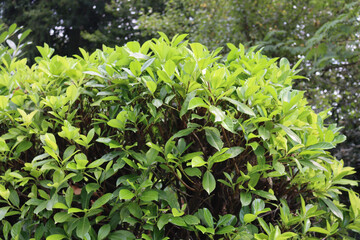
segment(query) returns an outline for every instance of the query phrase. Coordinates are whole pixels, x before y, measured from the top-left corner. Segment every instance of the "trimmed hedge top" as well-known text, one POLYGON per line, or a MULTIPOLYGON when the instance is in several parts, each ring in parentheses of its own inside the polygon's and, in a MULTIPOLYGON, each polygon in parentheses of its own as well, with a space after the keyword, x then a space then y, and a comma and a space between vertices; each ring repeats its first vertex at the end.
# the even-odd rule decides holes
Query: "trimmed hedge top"
POLYGON ((349 230, 360 231, 360 198, 346 187, 358 184, 343 177, 354 173, 352 168, 344 166, 327 151, 346 139, 334 124, 325 125, 326 112, 316 114, 307 103, 303 92, 292 89, 292 81, 303 77, 297 75, 299 62, 292 67, 286 59, 269 59, 253 48, 246 51, 243 46, 228 45, 231 51, 225 58, 218 56, 220 49, 210 53, 202 44, 184 41, 186 35, 177 35, 171 41, 162 33, 161 38, 152 40, 141 45, 137 42, 129 42, 123 47, 105 48, 90 54, 80 48, 82 56, 66 57, 52 56, 53 50, 47 45, 38 48, 41 55, 32 67, 26 66, 26 59, 3 61, 0 76, 0 208, 1 229, 5 239, 77 239, 285 239, 346 237, 349 230), (350 207, 339 202, 339 194, 345 191, 349 193, 350 207))

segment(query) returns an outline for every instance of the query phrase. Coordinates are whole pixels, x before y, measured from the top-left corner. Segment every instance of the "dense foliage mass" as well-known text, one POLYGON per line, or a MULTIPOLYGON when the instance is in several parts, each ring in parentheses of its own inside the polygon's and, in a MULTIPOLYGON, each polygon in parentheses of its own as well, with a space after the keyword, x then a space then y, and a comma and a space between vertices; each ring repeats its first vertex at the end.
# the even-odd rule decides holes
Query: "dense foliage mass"
MULTIPOLYGON (((166 1, 165 11, 156 11, 140 17, 138 22, 141 30, 149 34, 162 31, 171 36, 179 32, 190 33, 190 40, 200 42, 213 49, 228 43, 242 43, 246 46, 258 45, 262 49, 262 53, 272 58, 286 56, 290 62, 297 62, 299 58, 306 57, 299 67, 305 70, 301 73, 311 80, 296 81, 296 88, 306 90, 305 94, 310 104, 321 111, 325 109, 332 108, 328 122, 335 122, 345 127, 344 134, 349 137, 347 142, 338 146, 336 152, 344 161, 360 170, 360 154, 353 154, 360 152, 360 105, 359 101, 360 93, 360 0, 340 0, 336 1, 316 0, 291 1, 285 0, 270 1, 266 0, 205 0, 199 1, 183 0, 166 1)), ((356 177, 360 180, 360 176, 356 177)))
POLYGON ((0 233, 4 239, 271 239, 336 239, 340 237, 350 239, 349 232, 360 232, 360 197, 348 188, 358 183, 344 178, 355 172, 333 156, 327 151, 346 139, 335 124, 325 125, 326 112, 317 114, 309 107, 302 91, 292 89, 293 80, 302 78, 296 69, 300 62, 291 68, 287 59, 271 59, 253 50, 228 44, 229 54, 224 59, 217 55, 220 49, 210 53, 204 45, 184 41, 186 35, 175 36, 171 41, 162 33, 161 38, 148 41, 141 45, 137 42, 128 42, 124 47, 105 47, 90 54, 81 48, 82 56, 66 57, 59 56, 47 45, 38 48, 41 55, 30 68, 26 63, 26 59, 2 61, 0 79, 0 233), (339 202, 339 194, 349 195, 349 205, 339 202))

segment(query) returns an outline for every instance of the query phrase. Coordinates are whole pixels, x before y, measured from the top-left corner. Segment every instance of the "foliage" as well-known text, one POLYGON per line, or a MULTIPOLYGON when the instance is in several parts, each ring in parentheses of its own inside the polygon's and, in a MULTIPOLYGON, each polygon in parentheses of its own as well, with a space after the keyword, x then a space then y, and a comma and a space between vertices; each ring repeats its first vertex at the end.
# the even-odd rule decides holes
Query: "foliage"
POLYGON ((22 28, 17 26, 16 24, 12 24, 7 30, 4 26, 4 24, 0 24, 0 59, 2 59, 1 64, 10 65, 12 60, 15 60, 15 58, 23 56, 24 52, 23 51, 26 46, 30 44, 30 42, 24 42, 28 35, 30 34, 31 30, 27 30, 23 32, 20 32, 22 28))
MULTIPOLYGON (((317 112, 330 108, 331 114, 327 120, 328 123, 335 122, 344 127, 343 132, 349 140, 337 147, 336 151, 339 158, 344 159, 345 163, 355 167, 360 170, 360 158, 356 153, 359 149, 358 137, 360 133, 360 105, 359 101, 360 85, 360 40, 360 2, 352 0, 329 1, 323 0, 286 1, 282 0, 275 1, 263 0, 204 0, 200 1, 182 0, 167 1, 167 6, 164 12, 157 12, 140 17, 139 24, 141 29, 149 34, 162 31, 172 36, 178 32, 190 33, 190 40, 200 42, 215 50, 219 46, 224 47, 227 42, 237 43, 242 42, 246 46, 257 45, 266 56, 273 57, 279 57, 286 56, 293 64, 303 57, 305 60, 298 66, 303 69, 302 74, 308 78, 295 83, 297 89, 306 90, 305 95, 317 112)), ((360 176, 353 176, 360 181, 360 176)), ((224 54, 229 51, 225 47, 224 54)))
POLYGON ((246 51, 243 45, 228 44, 230 51, 225 59, 217 55, 221 49, 211 52, 202 44, 184 41, 186 35, 176 35, 171 41, 161 32, 161 38, 148 41, 141 45, 137 42, 128 42, 125 46, 112 48, 106 47, 91 54, 80 48, 82 56, 68 57, 52 56, 54 51, 47 45, 38 48, 41 55, 32 67, 26 66, 26 59, 17 60, 1 69, 0 80, 0 177, 0 231, 5 239, 146 239, 328 239, 347 238, 348 230, 360 232, 360 197, 348 188, 358 184, 344 177, 356 173, 327 151, 346 139, 335 124, 325 125, 326 112, 316 114, 307 103, 304 92, 292 89, 293 80, 301 79, 296 68, 300 62, 291 68, 287 59, 271 59, 252 48, 246 51), (348 194, 350 201, 349 207, 339 201, 339 194, 348 194))
POLYGON ((359 68, 360 44, 359 40, 360 26, 360 1, 343 0, 339 1, 312 0, 300 1, 275 1, 262 0, 258 1, 246 0, 235 0, 229 1, 221 0, 185 1, 174 0, 167 2, 167 7, 165 11, 142 16, 139 20, 140 28, 149 33, 163 31, 171 36, 179 32, 185 32, 190 33, 191 40, 198 41, 214 49, 219 46, 224 46, 228 42, 238 43, 242 42, 248 45, 258 45, 267 56, 276 57, 286 56, 291 62, 295 62, 301 58, 307 58, 301 65, 310 82, 304 81, 298 83, 298 87, 308 91, 307 96, 313 105, 320 109, 333 108, 331 117, 333 121, 343 124, 348 128, 356 128, 359 124, 359 81, 360 77, 359 68))

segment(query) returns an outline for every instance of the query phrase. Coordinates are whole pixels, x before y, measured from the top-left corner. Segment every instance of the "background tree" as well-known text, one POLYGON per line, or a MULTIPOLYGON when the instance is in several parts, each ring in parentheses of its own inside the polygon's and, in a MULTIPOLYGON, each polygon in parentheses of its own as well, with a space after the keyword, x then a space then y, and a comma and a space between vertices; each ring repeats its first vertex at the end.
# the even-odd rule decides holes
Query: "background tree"
MULTIPOLYGON (((106 0, 80 0, 76 1, 68 0, 37 0, 33 1, 21 0, 14 1, 10 0, 5 0, 0 4, 2 19, 7 25, 15 23, 33 31, 30 37, 35 46, 41 46, 46 43, 53 47, 58 54, 63 55, 72 55, 78 52, 78 48, 81 47, 87 50, 93 50, 100 47, 104 44, 109 46, 122 45, 126 42, 132 40, 138 40, 143 41, 149 37, 140 35, 140 31, 136 26, 136 21, 140 13, 146 13, 150 6, 155 11, 160 12, 163 7, 163 1, 152 1, 146 0, 142 1, 106 0)), ((32 59, 39 54, 35 47, 28 54, 28 58, 32 59)))

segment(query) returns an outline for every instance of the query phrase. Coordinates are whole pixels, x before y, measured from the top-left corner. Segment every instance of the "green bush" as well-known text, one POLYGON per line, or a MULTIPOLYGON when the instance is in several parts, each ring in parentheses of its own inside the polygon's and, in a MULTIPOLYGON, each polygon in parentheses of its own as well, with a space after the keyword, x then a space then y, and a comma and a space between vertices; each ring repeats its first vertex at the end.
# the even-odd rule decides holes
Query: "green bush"
POLYGON ((343 178, 354 173, 352 168, 344 166, 327 151, 346 139, 334 124, 325 126, 326 111, 316 115, 303 97, 303 92, 292 89, 292 81, 299 78, 296 64, 292 69, 287 59, 270 59, 258 52, 229 44, 230 52, 224 59, 217 55, 220 49, 211 53, 201 44, 184 41, 186 35, 175 36, 171 41, 161 33, 161 38, 152 40, 141 45, 137 42, 128 42, 125 47, 105 48, 90 54, 81 49, 82 56, 66 57, 52 56, 53 50, 47 45, 38 48, 41 55, 30 68, 24 59, 12 62, 1 69, 0 80, 0 218, 0 231, 5 239, 262 239, 327 239, 346 238, 350 230, 360 232, 360 197, 348 187, 358 183, 343 178), (339 194, 349 195, 349 207, 339 201, 339 194))

